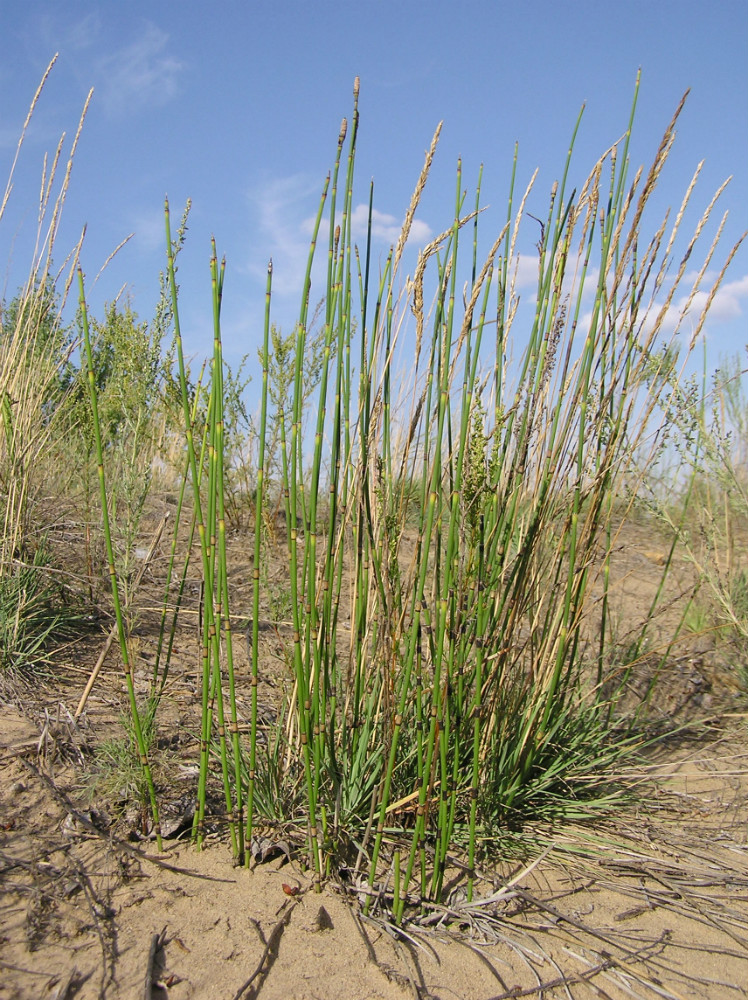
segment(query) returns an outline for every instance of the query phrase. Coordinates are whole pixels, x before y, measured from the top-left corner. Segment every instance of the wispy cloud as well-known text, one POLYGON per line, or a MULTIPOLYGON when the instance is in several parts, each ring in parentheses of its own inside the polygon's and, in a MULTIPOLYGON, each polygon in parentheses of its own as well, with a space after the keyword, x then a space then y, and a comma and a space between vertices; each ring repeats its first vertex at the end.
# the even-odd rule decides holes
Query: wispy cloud
POLYGON ((134 241, 137 247, 143 252, 149 254, 159 251, 165 252, 166 243, 165 238, 164 216, 162 210, 155 210, 150 212, 146 211, 136 213, 128 218, 127 225, 134 235, 134 241))
POLYGON ((64 11, 56 10, 42 15, 35 24, 35 33, 38 32, 38 39, 35 34, 35 41, 45 53, 59 52, 63 58, 68 54, 78 53, 95 45, 101 45, 102 21, 100 10, 92 11, 81 18, 71 20, 64 11))
MULTIPOLYGON (((10 150, 15 148, 18 144, 20 136, 20 127, 10 126, 0 126, 0 150, 10 150)), ((6 180, 3 177, 3 182, 6 180)))
MULTIPOLYGON (((320 192, 319 182, 306 175, 299 174, 274 180, 250 196, 258 214, 258 223, 265 258, 262 262, 254 261, 250 266, 251 272, 264 279, 267 257, 272 257, 274 266, 273 279, 274 292, 278 294, 300 293, 308 257, 311 237, 314 229, 315 217, 309 214, 309 208, 318 200, 320 192)), ((396 243, 401 231, 402 221, 391 215, 374 209, 372 215, 372 238, 375 243, 390 245, 396 243)), ((368 224, 368 205, 362 203, 356 206, 351 217, 353 239, 359 242, 366 237, 368 224)), ((412 225, 409 242, 417 244, 427 242, 433 231, 425 222, 415 219, 412 225)), ((328 230, 323 222, 326 240, 328 230)), ((324 255, 318 255, 320 261, 324 261, 324 255)))
POLYGON ((69 50, 77 52, 90 47, 98 42, 100 38, 102 24, 100 11, 93 11, 77 21, 62 25, 55 25, 52 37, 56 39, 58 50, 69 50))
POLYGON ((169 35, 153 24, 146 22, 139 36, 131 42, 95 60, 96 75, 101 81, 99 88, 105 108, 112 113, 117 113, 127 108, 150 106, 163 106, 177 94, 179 86, 179 77, 184 65, 169 52, 169 35))
POLYGON ((70 18, 67 12, 54 10, 35 21, 35 45, 43 51, 59 52, 62 61, 68 63, 79 80, 88 89, 92 82, 103 107, 111 114, 144 107, 162 106, 177 95, 183 64, 170 50, 170 35, 148 19, 137 21, 127 36, 113 35, 99 9, 79 18, 70 18))
MULTIPOLYGON (((402 219, 398 220, 395 216, 372 209, 372 239, 389 244, 395 244, 399 238, 403 223, 402 219)), ((369 215, 368 205, 360 202, 353 211, 351 218, 353 236, 360 239, 367 235, 369 215)), ((412 244, 421 244, 426 242, 432 237, 432 230, 426 223, 418 219, 414 219, 411 228, 408 242, 412 244)))
POLYGON ((248 267, 251 272, 264 280, 268 258, 272 258, 274 267, 273 276, 274 293, 282 295, 300 292, 309 252, 309 234, 304 222, 310 201, 319 196, 319 184, 306 175, 299 174, 274 179, 251 194, 250 200, 256 212, 262 253, 262 259, 254 258, 248 267))

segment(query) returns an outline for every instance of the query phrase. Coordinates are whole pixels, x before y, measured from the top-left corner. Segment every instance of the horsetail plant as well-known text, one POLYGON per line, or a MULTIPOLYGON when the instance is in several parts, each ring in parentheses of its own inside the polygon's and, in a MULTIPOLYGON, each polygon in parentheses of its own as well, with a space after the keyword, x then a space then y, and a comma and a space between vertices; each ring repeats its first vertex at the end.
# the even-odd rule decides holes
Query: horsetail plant
POLYGON ((223 629, 229 693, 230 728, 234 762, 234 788, 233 792, 228 774, 220 658, 214 657, 215 679, 219 716, 219 736, 224 778, 225 794, 234 853, 240 860, 244 857, 243 802, 241 764, 231 621, 229 599, 224 488, 225 480, 224 458, 223 359, 220 320, 220 312, 225 264, 224 258, 219 271, 214 242, 211 263, 214 311, 214 352, 211 385, 214 402, 211 411, 215 418, 211 425, 213 437, 214 474, 211 496, 215 495, 215 519, 218 531, 217 546, 215 550, 218 566, 215 597, 216 607, 216 618, 223 629))
POLYGON ((91 405, 104 535, 114 611, 136 745, 149 796, 158 849, 162 849, 158 804, 135 692, 124 618, 119 597, 119 589, 110 524, 101 431, 99 420, 97 390, 88 320, 83 271, 78 267, 79 302, 88 377, 89 395, 91 405))
POLYGON ((202 711, 198 789, 193 831, 199 847, 203 843, 207 785, 214 702, 218 713, 219 748, 225 798, 234 855, 241 858, 244 852, 241 767, 233 669, 233 649, 228 601, 225 537, 223 454, 223 366, 220 330, 220 312, 224 267, 219 269, 214 249, 211 265, 214 326, 214 352, 207 412, 208 456, 208 491, 206 508, 201 497, 202 463, 198 466, 182 342, 176 279, 175 251, 179 245, 172 242, 168 199, 164 206, 167 249, 167 277, 170 291, 182 406, 196 524, 200 543, 203 576, 202 673, 201 701, 202 711), (234 773, 233 788, 228 768, 221 660, 221 624, 225 635, 228 666, 232 744, 234 755, 234 773))
MULTIPOLYGON (((251 672, 250 742, 247 784, 247 814, 246 843, 251 845, 253 828, 254 800, 257 757, 257 691, 259 675, 260 573, 262 526, 265 492, 265 462, 267 427, 270 319, 270 308, 272 284, 272 262, 268 264, 263 345, 261 358, 262 378, 257 477, 255 497, 255 530, 253 560, 251 648, 250 652, 251 672)), ((245 851, 245 864, 249 866, 251 856, 250 851, 245 851)))
POLYGON ((628 509, 615 501, 635 489, 655 452, 646 445, 660 418, 656 387, 647 379, 665 315, 658 297, 671 264, 681 212, 666 244, 664 222, 647 245, 640 228, 643 214, 672 146, 674 118, 648 172, 629 177, 629 148, 636 94, 626 132, 576 189, 570 184, 578 118, 559 183, 553 185, 538 239, 536 293, 529 307, 519 305, 519 235, 534 194, 534 174, 516 208, 517 150, 514 155, 506 217, 480 264, 483 170, 469 211, 459 163, 451 223, 420 252, 402 298, 397 295, 405 245, 436 150, 437 129, 396 246, 389 251, 375 289, 372 284, 372 185, 364 260, 352 239, 354 168, 359 121, 357 84, 351 125, 339 129, 336 160, 319 199, 291 352, 270 321, 272 268, 267 269, 252 576, 248 763, 243 762, 232 655, 223 488, 223 360, 219 326, 224 273, 213 256, 215 343, 208 408, 207 486, 201 490, 202 461, 196 457, 182 352, 167 205, 167 247, 188 454, 205 580, 201 749, 195 834, 201 843, 215 705, 221 768, 234 849, 248 863, 254 830, 276 818, 267 791, 292 783, 296 804, 303 795, 308 861, 319 882, 337 856, 356 856, 355 870, 368 884, 366 908, 386 905, 396 923, 403 923, 413 900, 440 899, 450 864, 463 851, 471 900, 482 854, 526 816, 584 815, 611 802, 606 776, 613 764, 639 745, 633 729, 610 740, 622 675, 609 629, 616 582, 611 559, 618 523, 628 509), (268 486, 268 443, 280 441, 280 497, 284 505, 291 625, 283 755, 278 734, 267 754, 258 754, 258 686, 263 670, 260 644, 262 529, 268 486), (327 213, 318 379, 309 384, 311 274, 327 213), (398 372, 396 358, 403 345, 416 356, 410 371, 398 372), (276 402, 278 430, 269 428, 268 401, 276 402), (223 698, 223 646, 227 661, 228 711, 223 698), (272 385, 282 363, 289 380, 272 385))

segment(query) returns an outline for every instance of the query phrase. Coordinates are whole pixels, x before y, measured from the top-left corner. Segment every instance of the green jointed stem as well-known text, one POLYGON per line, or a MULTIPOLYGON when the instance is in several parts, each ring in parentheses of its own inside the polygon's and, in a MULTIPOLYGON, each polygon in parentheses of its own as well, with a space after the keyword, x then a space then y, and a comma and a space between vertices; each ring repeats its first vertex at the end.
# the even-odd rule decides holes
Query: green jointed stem
MULTIPOLYGON (((155 688, 159 668, 161 664, 171 585, 173 577, 182 512, 190 473, 188 456, 185 461, 184 471, 180 478, 180 485, 169 559, 159 631, 159 637, 155 659, 153 684, 155 688)), ((158 696, 160 700, 167 681, 172 652, 177 630, 178 617, 185 589, 196 525, 194 517, 192 517, 186 548, 187 553, 185 557, 177 592, 167 646, 165 660, 158 689, 158 696)), ((198 378, 192 417, 194 423, 202 379, 204 372, 204 365, 198 378)))
POLYGON ((216 479, 218 518, 218 552, 219 578, 217 591, 218 606, 221 610, 229 688, 230 728, 234 762, 234 788, 232 793, 228 776, 225 777, 226 798, 229 812, 231 834, 236 858, 244 859, 244 834, 242 778, 233 648, 228 582, 228 562, 226 542, 225 501, 224 436, 225 432, 224 413, 223 362, 220 320, 220 308, 225 268, 225 258, 218 273, 214 241, 211 265, 214 288, 214 380, 216 399, 216 479))
POLYGON ((201 549, 204 585, 204 619, 202 661, 202 713, 200 751, 200 768, 198 782, 198 800, 193 829, 199 847, 204 837, 204 822, 211 725, 210 698, 211 672, 211 643, 217 638, 213 614, 213 578, 210 541, 207 537, 200 490, 200 482, 193 436, 193 427, 181 333, 176 279, 175 246, 171 234, 169 205, 167 200, 165 204, 165 221, 167 252, 167 276, 171 298, 186 443, 192 483, 195 517, 201 549))
POLYGON ((83 273, 79 266, 78 270, 79 302, 88 374, 89 394, 91 405, 104 533, 115 616, 136 744, 148 791, 156 836, 158 851, 162 849, 161 832, 157 800, 136 698, 123 615, 119 597, 119 590, 110 525, 103 455, 101 428, 99 419, 97 390, 90 336, 83 273))
MULTIPOLYGON (((285 483, 288 499, 287 509, 290 526, 290 584, 294 632, 293 659, 296 686, 297 714, 307 793, 310 847, 313 864, 318 876, 322 875, 317 822, 316 782, 310 740, 313 728, 309 685, 310 678, 304 666, 309 667, 311 659, 310 652, 311 635, 302 627, 302 614, 307 615, 301 603, 305 596, 303 586, 304 577, 302 572, 302 590, 299 594, 298 511, 303 501, 300 496, 303 482, 303 450, 301 438, 303 387, 302 383, 303 363, 311 269, 329 182, 328 176, 320 201, 307 266, 300 320, 297 326, 297 340, 295 360, 293 413, 287 470, 289 475, 285 483), (306 637, 305 647, 302 651, 302 634, 306 637)), ((304 560, 308 559, 308 553, 305 549, 304 560)))
MULTIPOLYGON (((260 574, 262 530, 265 490, 265 464, 267 425, 270 313, 272 278, 272 261, 268 264, 263 344, 261 359, 262 367, 262 380, 258 462, 255 501, 255 528, 253 562, 252 629, 251 644, 251 698, 250 721, 250 751, 248 781, 246 843, 251 846, 253 828, 256 769, 257 719, 257 691, 259 676, 259 624, 260 602, 260 574)), ((245 864, 249 866, 251 854, 248 849, 245 853, 245 864)), ((285 442, 282 438, 281 447, 285 454, 285 442)))

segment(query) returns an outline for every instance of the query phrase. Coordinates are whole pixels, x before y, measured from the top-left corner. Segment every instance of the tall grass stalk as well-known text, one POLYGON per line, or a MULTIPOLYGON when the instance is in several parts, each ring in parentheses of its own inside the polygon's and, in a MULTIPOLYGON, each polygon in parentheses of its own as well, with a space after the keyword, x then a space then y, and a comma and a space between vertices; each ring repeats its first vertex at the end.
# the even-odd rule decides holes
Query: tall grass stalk
MULTIPOLYGON (((175 572, 180 531, 190 472, 189 457, 186 457, 181 475, 166 577, 156 653, 154 659, 152 686, 160 700, 166 685, 174 642, 190 563, 192 546, 196 529, 195 518, 191 519, 190 531, 187 540, 187 553, 182 567, 167 634, 167 623, 170 607, 170 595, 175 572)), ((204 365, 197 380, 196 390, 191 413, 191 422, 193 426, 196 419, 205 368, 204 365)))
MULTIPOLYGON (((43 476, 44 460, 57 429, 56 409, 49 406, 71 349, 61 328, 60 315, 74 278, 84 235, 67 255, 62 268, 54 271, 53 253, 70 182, 75 155, 91 97, 89 92, 83 108, 64 169, 64 134, 49 158, 45 155, 41 178, 36 233, 28 275, 17 299, 12 330, 4 315, 0 352, 0 477, 2 532, 0 539, 0 578, 14 572, 14 559, 27 557, 29 541, 33 546, 34 526, 33 507, 43 476)), ((0 224, 5 216, 13 186, 13 180, 27 131, 57 57, 48 66, 33 98, 21 132, 0 207, 0 224)))

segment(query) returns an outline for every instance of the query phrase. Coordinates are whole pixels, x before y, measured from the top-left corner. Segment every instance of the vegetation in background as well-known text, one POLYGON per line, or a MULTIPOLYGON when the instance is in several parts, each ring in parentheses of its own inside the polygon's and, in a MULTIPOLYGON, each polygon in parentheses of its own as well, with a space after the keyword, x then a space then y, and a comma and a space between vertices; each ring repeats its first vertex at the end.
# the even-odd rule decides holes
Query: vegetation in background
MULTIPOLYGON (((117 567, 123 582, 125 603, 130 603, 129 585, 136 569, 136 549, 141 537, 141 523, 154 478, 168 453, 174 420, 176 394, 171 373, 170 344, 166 341, 168 318, 160 308, 152 325, 141 321, 129 306, 107 305, 104 321, 90 320, 90 333, 94 381, 98 402, 99 429, 106 458, 117 567)), ((88 368, 83 355, 79 366, 69 368, 69 384, 61 418, 63 425, 61 466, 73 472, 73 480, 64 492, 81 489, 86 523, 86 571, 92 581, 103 574, 103 554, 91 546, 91 525, 97 525, 98 497, 96 458, 96 437, 89 396, 88 368)), ((169 481, 173 480, 173 469, 168 468, 169 481)))
MULTIPOLYGON (((69 183, 73 160, 90 98, 88 94, 64 171, 61 166, 64 136, 43 169, 35 246, 27 277, 17 296, 9 303, 3 303, 0 330, 0 593, 3 639, 3 663, 21 665, 26 672, 45 661, 47 640, 57 633, 65 612, 58 598, 62 591, 43 571, 48 559, 44 541, 50 522, 43 509, 50 466, 49 456, 59 428, 57 418, 72 342, 60 318, 72 280, 82 238, 67 257, 63 269, 53 269, 53 253, 69 183)), ((53 60, 39 85, 23 127, 0 206, 0 226, 9 200, 13 179, 30 120, 53 64, 53 60)))
POLYGON ((666 447, 676 460, 686 496, 691 499, 687 509, 678 519, 674 515, 671 496, 663 496, 653 487, 650 504, 656 515, 676 534, 681 550, 693 564, 700 590, 689 616, 691 628, 703 635, 710 636, 732 665, 736 681, 748 690, 748 577, 746 573, 748 518, 748 402, 746 391, 747 359, 737 355, 723 360, 708 383, 705 361, 703 379, 679 380, 671 373, 662 386, 662 403, 671 430, 666 447))

